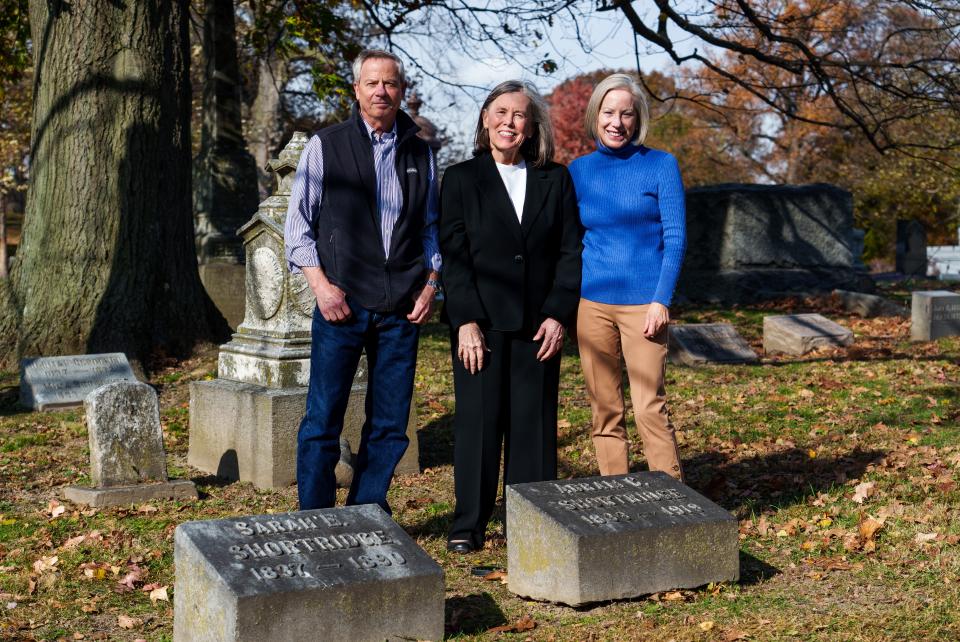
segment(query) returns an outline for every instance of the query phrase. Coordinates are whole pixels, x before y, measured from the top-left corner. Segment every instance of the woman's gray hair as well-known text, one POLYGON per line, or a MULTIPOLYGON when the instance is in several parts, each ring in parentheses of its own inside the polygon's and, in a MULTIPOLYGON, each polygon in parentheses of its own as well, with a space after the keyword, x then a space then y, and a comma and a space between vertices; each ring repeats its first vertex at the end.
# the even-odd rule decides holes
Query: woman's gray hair
POLYGON ((585 111, 584 124, 587 136, 594 141, 599 139, 597 128, 598 117, 603 100, 609 91, 621 89, 631 93, 634 110, 638 116, 638 125, 630 142, 634 145, 639 146, 644 142, 648 131, 649 117, 649 107, 643 90, 636 78, 630 75, 621 73, 615 73, 605 78, 597 84, 589 100, 585 111))
POLYGON ((475 137, 474 155, 491 150, 489 134, 483 123, 483 114, 499 96, 511 93, 523 93, 530 101, 530 115, 535 126, 534 134, 523 142, 520 153, 535 167, 542 167, 553 159, 555 148, 553 128, 549 116, 549 109, 547 103, 531 83, 517 80, 509 80, 499 84, 492 90, 483 103, 478 119, 475 137))
POLYGON ((404 87, 408 84, 403 61, 396 55, 391 52, 380 49, 367 49, 360 52, 353 62, 352 69, 353 79, 354 83, 359 83, 363 63, 370 59, 388 59, 394 61, 397 66, 401 82, 404 87))

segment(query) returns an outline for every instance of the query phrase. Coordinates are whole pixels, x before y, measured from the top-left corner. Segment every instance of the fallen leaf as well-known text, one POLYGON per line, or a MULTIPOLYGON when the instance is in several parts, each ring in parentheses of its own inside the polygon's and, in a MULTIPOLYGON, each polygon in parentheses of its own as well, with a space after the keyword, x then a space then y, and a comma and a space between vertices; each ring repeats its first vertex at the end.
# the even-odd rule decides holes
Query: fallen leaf
POLYGON ((741 640, 745 640, 749 638, 749 634, 745 632, 737 630, 732 630, 725 633, 723 638, 725 642, 737 642, 741 640))
POLYGON ((49 502, 47 509, 47 513, 50 515, 51 519, 54 519, 61 515, 66 511, 66 507, 62 505, 55 499, 49 502))
POLYGON ((156 513, 159 509, 152 505, 148 504, 145 504, 138 507, 138 513, 156 513))
POLYGON ((858 528, 861 539, 865 542, 871 541, 875 538, 876 534, 882 527, 884 523, 884 518, 875 519, 871 517, 868 517, 860 522, 858 528))
POLYGON ((915 543, 925 543, 930 542, 936 540, 937 536, 937 532, 933 532, 929 533, 917 533, 915 537, 915 543))
POLYGON ((705 632, 712 630, 714 627, 714 621, 705 621, 698 624, 699 629, 705 632))
POLYGON ((168 586, 160 586, 150 591, 149 596, 150 601, 155 604, 158 600, 159 601, 169 602, 167 591, 168 586))
POLYGON ((128 567, 129 571, 122 579, 118 581, 118 588, 125 587, 121 590, 135 590, 135 583, 141 581, 144 573, 140 567, 134 564, 128 567))
POLYGON ((132 629, 141 623, 141 620, 134 618, 121 614, 117 619, 118 626, 123 629, 132 629))
POLYGON ((875 482, 864 482, 855 486, 854 494, 851 500, 858 504, 862 504, 866 499, 873 495, 876 491, 875 486, 875 482))
POLYGON ((666 592, 661 598, 667 601, 674 601, 683 600, 683 594, 679 591, 674 591, 670 592, 666 592))
POLYGON ((80 544, 86 539, 86 535, 80 535, 68 539, 60 548, 63 550, 72 548, 80 544))
POLYGON ((517 621, 512 624, 509 624, 493 627, 487 630, 488 633, 515 632, 519 632, 528 631, 534 629, 536 625, 535 621, 527 614, 522 617, 517 621))
POLYGON ((504 582, 507 580, 508 576, 506 572, 498 570, 494 570, 482 576, 482 580, 491 581, 500 580, 504 582))
POLYGON ((54 568, 59 561, 58 556, 44 556, 37 560, 33 564, 33 568, 36 573, 41 574, 54 568))

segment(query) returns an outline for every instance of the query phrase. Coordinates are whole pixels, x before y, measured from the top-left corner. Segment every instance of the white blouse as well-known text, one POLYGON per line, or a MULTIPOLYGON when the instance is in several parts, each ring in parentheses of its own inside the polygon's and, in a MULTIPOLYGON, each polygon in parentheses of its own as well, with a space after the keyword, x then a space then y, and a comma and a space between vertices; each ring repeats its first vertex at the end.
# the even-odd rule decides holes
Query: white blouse
POLYGON ((521 159, 519 163, 515 165, 507 165, 495 163, 498 170, 513 204, 518 221, 522 221, 522 214, 525 197, 527 169, 525 161, 521 159))

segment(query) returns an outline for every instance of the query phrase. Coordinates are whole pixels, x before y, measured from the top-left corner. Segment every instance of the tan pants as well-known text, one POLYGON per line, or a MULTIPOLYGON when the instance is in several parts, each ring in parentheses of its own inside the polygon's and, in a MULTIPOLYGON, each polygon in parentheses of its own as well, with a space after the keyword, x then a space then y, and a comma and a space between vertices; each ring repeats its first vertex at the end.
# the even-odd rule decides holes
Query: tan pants
POLYGON ((642 335, 648 305, 608 305, 581 299, 578 312, 577 335, 582 367, 591 403, 593 419, 592 436, 601 475, 624 474, 628 472, 628 439, 625 423, 625 411, 622 380, 621 355, 626 363, 635 417, 650 470, 660 470, 682 481, 682 471, 674 429, 669 420, 665 400, 664 373, 667 350, 668 331, 665 327, 651 340, 642 335))

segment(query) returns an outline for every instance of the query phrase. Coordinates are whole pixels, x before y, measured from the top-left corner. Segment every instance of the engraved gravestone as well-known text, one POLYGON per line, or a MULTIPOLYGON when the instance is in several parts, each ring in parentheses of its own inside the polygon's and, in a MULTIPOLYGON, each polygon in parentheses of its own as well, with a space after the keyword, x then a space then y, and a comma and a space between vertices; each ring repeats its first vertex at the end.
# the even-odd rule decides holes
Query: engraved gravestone
POLYGON ((663 472, 644 473, 509 485, 507 489, 508 574, 510 590, 522 596, 574 606, 592 602, 634 597, 670 589, 696 587, 710 582, 735 581, 739 576, 738 524, 730 513, 663 472))
POLYGON ((168 480, 157 394, 151 386, 140 382, 117 381, 100 387, 89 394, 84 402, 89 444, 92 488, 71 486, 64 489, 64 496, 71 501, 96 507, 143 502, 154 499, 177 498, 197 498, 197 492, 194 483, 188 480, 168 480))
POLYGON ((444 634, 444 571, 379 507, 375 505, 345 507, 184 523, 177 528, 174 535, 176 582, 174 605, 174 642, 249 641, 277 640, 294 641, 439 640, 444 634))
POLYGON ((691 366, 713 363, 729 364, 757 362, 758 358, 756 354, 732 325, 727 323, 708 323, 706 324, 687 324, 670 326, 669 357, 671 362, 691 366))
POLYGON ((101 385, 114 381, 137 381, 123 352, 85 355, 45 357, 24 359, 21 363, 20 390, 20 404, 30 408, 40 410, 80 406, 88 394, 101 385))
POLYGON ((911 333, 911 339, 915 341, 927 341, 949 336, 960 336, 960 294, 944 290, 912 292, 911 333))
POLYGON ((767 354, 783 353, 796 356, 803 355, 815 349, 827 346, 848 346, 854 342, 853 332, 837 323, 826 318, 819 314, 797 314, 795 315, 773 315, 764 317, 763 328, 763 347, 767 354))

